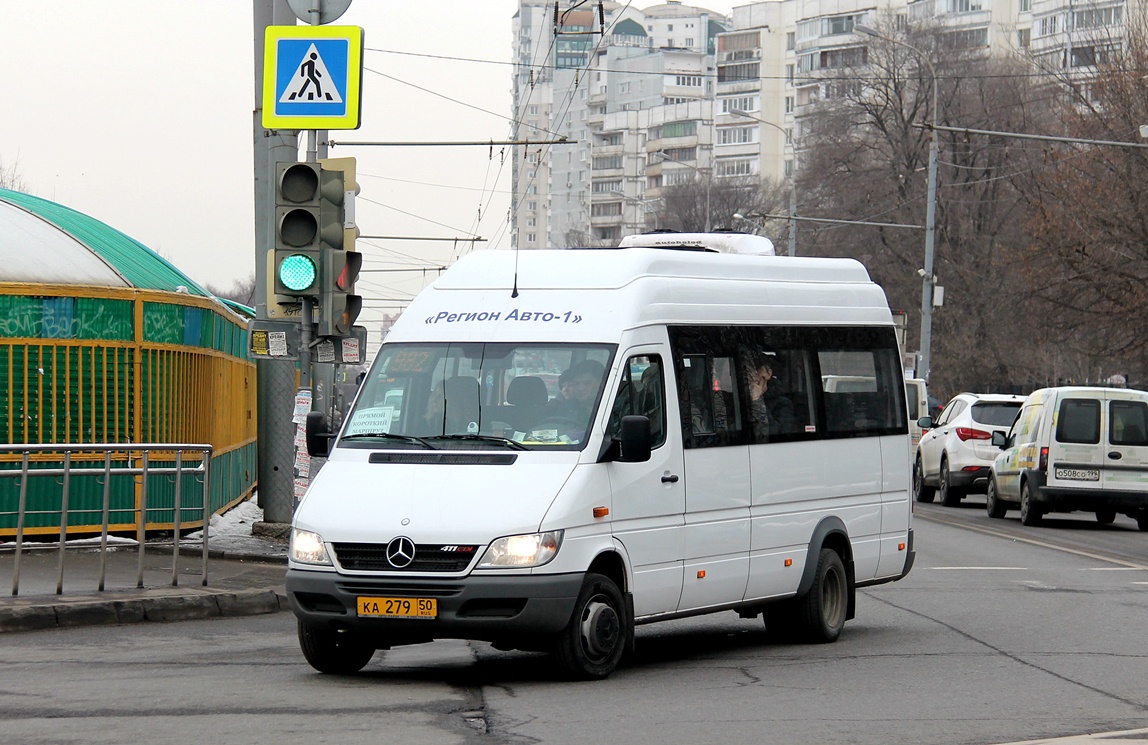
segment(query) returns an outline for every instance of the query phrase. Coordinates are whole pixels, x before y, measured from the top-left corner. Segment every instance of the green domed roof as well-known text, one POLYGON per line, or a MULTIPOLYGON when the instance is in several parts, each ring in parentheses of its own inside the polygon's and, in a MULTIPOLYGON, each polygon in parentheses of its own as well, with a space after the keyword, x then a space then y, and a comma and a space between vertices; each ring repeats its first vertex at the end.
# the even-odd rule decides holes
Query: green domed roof
POLYGON ((185 291, 189 294, 210 297, 214 296, 156 253, 136 240, 92 217, 51 201, 20 192, 0 188, 0 282, 16 282, 130 287, 173 292, 185 291))

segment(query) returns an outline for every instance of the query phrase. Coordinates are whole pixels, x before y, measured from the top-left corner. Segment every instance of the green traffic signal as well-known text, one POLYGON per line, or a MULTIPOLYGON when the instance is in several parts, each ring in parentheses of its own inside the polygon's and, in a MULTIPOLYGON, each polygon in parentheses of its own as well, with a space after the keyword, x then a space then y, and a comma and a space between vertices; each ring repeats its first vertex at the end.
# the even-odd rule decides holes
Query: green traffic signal
POLYGON ((290 292, 302 292, 315 285, 317 278, 317 268, 312 258, 305 254, 289 254, 279 261, 277 271, 280 284, 290 292))

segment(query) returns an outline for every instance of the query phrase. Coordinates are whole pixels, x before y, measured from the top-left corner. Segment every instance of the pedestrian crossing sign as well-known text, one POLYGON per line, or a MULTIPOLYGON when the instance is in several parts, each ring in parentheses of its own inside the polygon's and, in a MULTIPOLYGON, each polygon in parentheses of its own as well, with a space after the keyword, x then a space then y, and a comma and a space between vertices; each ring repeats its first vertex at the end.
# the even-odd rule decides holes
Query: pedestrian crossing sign
POLYGON ((265 38, 262 125, 269 129, 358 129, 360 124, 363 41, 363 28, 355 26, 267 26, 265 38))

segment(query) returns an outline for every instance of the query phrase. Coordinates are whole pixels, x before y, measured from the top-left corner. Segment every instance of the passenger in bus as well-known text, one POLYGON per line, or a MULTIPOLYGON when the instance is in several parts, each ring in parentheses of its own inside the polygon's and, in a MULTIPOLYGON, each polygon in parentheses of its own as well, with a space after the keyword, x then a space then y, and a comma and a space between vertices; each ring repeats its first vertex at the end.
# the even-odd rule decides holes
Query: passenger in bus
POLYGON ((750 353, 750 368, 747 375, 751 402, 749 414, 753 427, 755 441, 762 442, 768 441, 771 435, 775 436, 792 431, 794 420, 793 403, 784 396, 777 384, 770 386, 770 381, 775 379, 773 367, 776 354, 772 352, 755 351, 750 353))
POLYGON ((418 426, 418 434, 425 436, 471 432, 479 417, 479 385, 476 379, 465 376, 456 376, 437 383, 431 391, 423 417, 418 426))
POLYGON ((443 433, 445 426, 444 420, 445 416, 445 381, 440 380, 433 388, 428 397, 426 407, 422 415, 414 425, 415 434, 422 436, 439 434, 443 433))

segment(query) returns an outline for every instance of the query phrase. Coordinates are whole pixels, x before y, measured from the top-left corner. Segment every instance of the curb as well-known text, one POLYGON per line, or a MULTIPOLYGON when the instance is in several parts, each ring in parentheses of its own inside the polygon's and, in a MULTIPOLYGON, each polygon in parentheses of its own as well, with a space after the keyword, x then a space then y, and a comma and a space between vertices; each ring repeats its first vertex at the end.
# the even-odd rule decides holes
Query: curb
POLYGON ((286 595, 278 589, 254 589, 229 592, 198 591, 192 595, 161 595, 137 598, 79 599, 72 601, 54 597, 50 603, 14 601, 8 609, 0 609, 0 633, 86 626, 194 620, 217 617, 235 617, 275 613, 289 609, 286 595))
MULTIPOLYGON (((285 548, 283 555, 274 555, 264 552, 247 551, 211 548, 209 544, 208 555, 209 559, 219 559, 253 563, 286 565, 288 561, 285 548)), ((202 549, 192 546, 181 546, 179 550, 179 556, 190 559, 199 559, 202 555, 202 549)), ((148 553, 171 556, 172 552, 171 547, 159 546, 150 546, 145 549, 148 553)))

